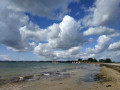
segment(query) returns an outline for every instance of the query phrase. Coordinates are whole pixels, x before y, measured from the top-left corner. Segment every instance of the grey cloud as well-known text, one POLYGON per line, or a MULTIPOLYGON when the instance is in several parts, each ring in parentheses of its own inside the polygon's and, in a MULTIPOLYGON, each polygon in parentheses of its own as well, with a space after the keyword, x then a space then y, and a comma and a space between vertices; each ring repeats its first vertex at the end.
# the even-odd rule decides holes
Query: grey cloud
POLYGON ((26 49, 24 47, 24 43, 22 43, 21 34, 20 36, 19 28, 24 25, 27 24, 28 17, 23 14, 24 13, 15 12, 6 8, 6 6, 3 6, 0 11, 0 42, 6 46, 10 48, 14 48, 12 49, 16 50, 14 49, 19 50, 21 49, 22 50, 26 49))
POLYGON ((8 7, 8 8, 13 9, 16 11, 30 12, 33 16, 34 15, 46 17, 53 19, 61 19, 64 15, 70 11, 68 8, 68 5, 72 2, 77 2, 80 0, 10 0, 9 4, 10 3, 10 5, 8 7))

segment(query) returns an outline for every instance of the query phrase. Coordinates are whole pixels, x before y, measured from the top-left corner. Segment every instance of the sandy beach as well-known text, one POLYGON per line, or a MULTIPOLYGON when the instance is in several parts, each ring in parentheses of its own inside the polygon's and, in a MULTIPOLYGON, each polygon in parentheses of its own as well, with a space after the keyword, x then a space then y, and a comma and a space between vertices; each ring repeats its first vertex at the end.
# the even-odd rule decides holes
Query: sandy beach
MULTIPOLYGON (((70 70, 63 72, 61 72, 61 75, 49 77, 47 78, 41 78, 43 79, 27 82, 12 83, 3 85, 0 88, 0 90, 119 90, 120 88, 120 74, 116 69, 115 71, 115 67, 116 66, 118 66, 117 69, 119 66, 119 64, 113 64, 115 65, 114 67, 109 68, 111 67, 106 66, 107 64, 105 64, 103 66, 102 64, 100 70, 99 75, 101 75, 101 77, 98 81, 92 82, 94 81, 87 81, 83 80, 85 76, 88 72, 86 71, 91 71, 93 73, 92 71, 96 70, 91 68, 90 69, 86 68, 84 70, 82 69, 76 69, 70 70), (81 72, 83 73, 80 73, 81 72)), ((89 77, 93 75, 91 74, 90 74, 89 77)), ((108 64, 109 65, 114 65, 112 64, 108 64)))
POLYGON ((103 64, 101 67, 100 71, 100 75, 102 75, 101 79, 95 84, 92 86, 91 90, 120 90, 120 71, 119 73, 120 68, 120 64, 112 63, 110 64, 103 64))

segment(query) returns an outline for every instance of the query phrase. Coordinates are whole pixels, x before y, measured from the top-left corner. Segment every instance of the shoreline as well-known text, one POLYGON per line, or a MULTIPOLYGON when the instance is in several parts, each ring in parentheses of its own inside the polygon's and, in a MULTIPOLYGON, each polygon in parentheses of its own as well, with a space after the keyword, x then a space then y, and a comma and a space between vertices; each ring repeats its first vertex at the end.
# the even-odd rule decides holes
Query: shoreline
POLYGON ((40 79, 36 80, 31 79, 31 77, 34 78, 31 76, 25 78, 28 78, 24 81, 19 82, 15 83, 8 83, 4 85, 0 86, 0 90, 9 90, 7 89, 12 90, 78 90, 78 88, 82 89, 83 90, 88 90, 91 86, 92 85, 97 82, 94 82, 94 75, 98 73, 99 69, 99 65, 93 64, 89 64, 84 67, 79 68, 67 69, 64 70, 51 73, 44 73, 40 79))
POLYGON ((118 63, 119 64, 115 63, 104 63, 100 65, 101 67, 99 75, 98 73, 96 77, 98 79, 97 83, 93 85, 91 89, 94 90, 119 90, 120 88, 120 64, 118 63))
POLYGON ((23 80, 23 77, 20 82, 8 83, 0 86, 0 90, 8 90, 9 87, 9 90, 43 90, 119 90, 120 88, 120 71, 119 73, 120 68, 120 64, 114 63, 103 63, 99 64, 94 63, 93 65, 93 63, 88 65, 90 65, 90 69, 87 65, 87 68, 79 68, 65 69, 60 71, 52 72, 46 72, 39 74, 34 75, 34 77, 30 75, 29 76, 25 76, 23 80), (96 66, 100 65, 100 71, 96 73, 92 71, 95 71, 93 70, 99 71, 94 68, 96 67, 92 67, 91 69, 91 65, 96 66), (94 75, 98 75, 97 77, 94 75), (88 80, 91 79, 90 81, 88 80))

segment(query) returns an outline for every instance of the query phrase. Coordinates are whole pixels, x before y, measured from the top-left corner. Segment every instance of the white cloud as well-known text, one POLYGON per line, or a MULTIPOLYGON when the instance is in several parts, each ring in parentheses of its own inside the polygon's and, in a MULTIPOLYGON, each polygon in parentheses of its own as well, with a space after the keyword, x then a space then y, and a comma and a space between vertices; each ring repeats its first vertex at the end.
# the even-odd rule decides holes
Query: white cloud
POLYGON ((49 40, 49 44, 52 45, 53 48, 66 49, 68 49, 75 46, 82 45, 86 42, 88 41, 86 40, 85 39, 82 34, 82 33, 79 32, 79 27, 80 25, 74 20, 75 19, 69 16, 65 16, 63 19, 63 21, 59 24, 60 32, 58 36, 58 38, 52 39, 49 40))
POLYGON ((41 41, 45 41, 49 39, 59 38, 58 37, 58 35, 60 32, 59 24, 54 24, 45 29, 41 29, 40 27, 36 25, 31 22, 29 25, 25 26, 20 28, 20 31, 21 35, 24 40, 34 40, 38 42, 41 41))
POLYGON ((20 1, 16 0, 12 0, 8 1, 2 0, 0 4, 0 25, 0 43, 4 44, 8 49, 11 49, 15 51, 25 51, 29 50, 30 44, 28 43, 31 39, 36 41, 37 40, 38 42, 43 40, 47 40, 50 38, 54 38, 58 37, 59 31, 61 30, 57 30, 55 29, 60 29, 58 24, 54 24, 51 26, 45 29, 44 30, 39 28, 40 27, 36 25, 32 23, 33 22, 28 23, 29 19, 25 14, 25 12, 30 12, 31 14, 40 16, 53 18, 53 17, 57 18, 57 16, 64 14, 68 12, 68 4, 72 2, 76 2, 78 0, 67 0, 63 2, 64 1, 58 0, 53 0, 49 2, 50 1, 38 0, 33 1, 27 0, 22 0, 20 1), (57 15, 56 14, 60 9, 60 12, 59 15, 57 15), (55 14, 55 17, 54 15, 55 14))
MULTIPOLYGON (((82 36, 84 35, 80 32, 79 31, 80 26, 78 22, 71 17, 67 15, 64 17, 62 21, 58 24, 54 23, 53 25, 49 26, 45 29, 42 29, 37 25, 31 22, 32 21, 28 22, 29 20, 29 19, 24 13, 19 6, 19 5, 16 4, 19 7, 14 8, 11 6, 13 2, 13 0, 12 1, 12 2, 7 1, 5 2, 4 3, 3 7, 0 12, 1 13, 0 20, 1 25, 0 28, 0 43, 5 45, 8 49, 11 49, 15 51, 24 51, 33 50, 34 48, 34 53, 40 56, 49 57, 56 57, 56 55, 54 53, 54 49, 59 49, 66 50, 70 49, 69 53, 72 54, 78 53, 77 48, 74 48, 81 45, 82 45, 86 42, 89 42, 82 36), (48 43, 46 44, 41 44, 39 43, 41 41, 48 41, 48 43), (32 44, 28 41, 33 40, 32 44), (36 42, 40 44, 39 45, 38 45, 34 42, 36 42), (7 18, 7 19, 4 18, 8 17, 7 18)), ((19 1, 17 1, 13 4, 18 3, 19 1)), ((21 1, 20 2, 20 3, 22 2, 23 4, 23 1, 21 1)), ((14 7, 16 6, 13 5, 13 6, 14 7)))
POLYGON ((89 35, 101 35, 106 34, 104 35, 114 34, 115 32, 115 30, 107 27, 100 26, 98 27, 91 27, 87 30, 82 33, 86 36, 89 35))
POLYGON ((0 60, 10 60, 9 56, 7 55, 0 55, 0 60))
POLYGON ((61 57, 65 57, 63 56, 68 57, 71 55, 77 55, 80 51, 82 47, 80 46, 76 46, 78 47, 73 47, 67 50, 61 51, 55 51, 56 56, 61 57))
POLYGON ((94 58, 101 59, 111 58, 112 61, 119 61, 120 56, 120 52, 118 51, 107 51, 107 50, 103 52, 98 54, 95 54, 94 58))
POLYGON ((120 17, 120 5, 119 7, 120 3, 120 0, 96 0, 96 1, 93 6, 94 7, 91 7, 88 11, 91 13, 87 14, 89 15, 85 17, 84 20, 85 25, 91 25, 89 26, 93 25, 95 26, 98 25, 102 25, 113 24, 113 25, 117 23, 118 21, 119 23, 120 17))
POLYGON ((69 16, 67 14, 63 19, 61 23, 59 24, 54 24, 45 29, 41 29, 38 27, 34 25, 33 26, 38 28, 34 28, 33 30, 29 30, 32 29, 26 26, 22 27, 20 30, 21 34, 24 39, 28 39, 38 41, 36 42, 43 41, 48 41, 48 43, 50 47, 50 48, 59 49, 68 49, 75 46, 82 45, 86 42, 89 42, 83 37, 82 33, 79 32, 79 28, 80 26, 77 21, 73 20, 75 19, 69 16))
POLYGON ((74 60, 78 59, 77 55, 79 54, 82 47, 80 46, 76 46, 78 47, 73 47, 67 50, 64 50, 60 51, 62 50, 58 51, 54 51, 54 54, 57 60, 62 60, 60 59, 65 60, 73 60, 74 58, 74 60))
MULTIPOLYGON (((46 36, 46 40, 49 42, 45 44, 39 44, 39 45, 35 47, 34 52, 36 54, 40 56, 45 56, 49 57, 60 58, 61 56, 66 57, 71 55, 75 55, 79 53, 80 51, 81 46, 85 43, 88 42, 79 31, 79 24, 71 17, 67 15, 68 16, 65 16, 60 24, 54 24, 50 26, 46 29, 42 30, 47 33, 43 33, 39 35, 35 35, 34 33, 30 33, 33 35, 33 34, 39 38, 39 36, 46 36), (58 49, 64 50, 58 53, 53 50, 58 49), (45 50, 45 54, 44 52, 45 50)), ((41 28, 37 33, 41 33, 42 32, 41 28)), ((29 36, 29 34, 25 34, 29 36)), ((30 29, 29 31, 31 32, 30 29)))
POLYGON ((81 47, 79 46, 77 47, 72 47, 72 48, 68 50, 68 53, 71 55, 75 55, 79 53, 81 49, 81 47))
POLYGON ((89 55, 89 53, 94 53, 92 54, 96 53, 100 53, 104 51, 108 48, 109 44, 108 41, 109 43, 110 37, 105 36, 107 35, 103 35, 99 37, 97 41, 97 45, 95 45, 95 48, 87 48, 86 51, 89 55))
POLYGON ((43 44, 39 43, 39 45, 34 48, 34 53, 38 55, 38 56, 42 56, 49 59, 50 58, 52 58, 50 57, 54 58, 53 50, 47 45, 49 44, 43 44))
POLYGON ((111 50, 120 50, 120 41, 116 42, 115 42, 111 44, 110 44, 108 49, 111 50))
MULTIPOLYGON (((117 32, 116 28, 112 27, 113 28, 107 27, 111 25, 108 24, 110 24, 114 25, 120 21, 120 0, 96 0, 94 4, 88 11, 88 15, 84 17, 83 21, 82 23, 82 19, 79 21, 77 21, 72 17, 68 15, 64 15, 70 11, 68 7, 68 6, 71 2, 75 2, 79 0, 50 0, 52 1, 44 0, 2 0, 0 4, 0 43, 4 45, 9 49, 11 49, 15 51, 27 51, 31 50, 32 51, 41 58, 48 59, 66 59, 85 58, 94 57, 98 58, 103 57, 119 58, 120 52, 119 54, 117 50, 119 50, 120 42, 116 42, 109 45, 109 42, 112 37, 117 38, 114 36, 120 36, 119 32, 117 32), (64 19, 59 23, 55 23, 49 26, 44 29, 41 28, 37 25, 30 21, 29 17, 25 15, 26 12, 31 13, 29 14, 42 17, 46 17, 50 19, 64 19), (87 35, 100 35, 94 48, 86 47, 88 48, 84 51, 80 51, 83 45, 92 42, 94 43, 92 38, 87 35), (42 44, 44 43, 39 43, 42 41, 46 41, 49 43, 42 44), (115 53, 117 55, 111 55, 111 53, 115 53), (87 27, 89 29, 83 32, 87 27), (87 40, 85 39, 86 37, 90 39, 87 40)), ((0 55, 0 58, 8 59, 8 56, 2 55, 0 55)))

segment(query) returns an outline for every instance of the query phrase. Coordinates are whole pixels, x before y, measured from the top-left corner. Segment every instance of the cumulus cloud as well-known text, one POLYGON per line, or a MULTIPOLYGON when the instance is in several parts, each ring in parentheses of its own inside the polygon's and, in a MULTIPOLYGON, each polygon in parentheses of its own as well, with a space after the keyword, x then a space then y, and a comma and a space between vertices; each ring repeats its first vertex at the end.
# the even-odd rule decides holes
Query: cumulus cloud
POLYGON ((87 48, 85 52, 82 53, 81 51, 77 56, 78 56, 84 59, 91 58, 101 59, 102 58, 103 59, 110 58, 115 61, 118 61, 118 58, 120 58, 119 54, 120 56, 119 50, 115 50, 119 48, 116 46, 120 46, 118 44, 119 42, 115 42, 118 43, 116 44, 114 43, 109 45, 109 42, 111 39, 109 36, 103 35, 99 37, 97 41, 97 45, 96 43, 95 48, 87 48), (118 48, 115 48, 116 47, 118 48))
POLYGON ((58 25, 56 24, 55 24, 47 29, 47 30, 43 30, 39 28, 40 27, 36 25, 31 22, 29 24, 29 20, 28 16, 25 15, 25 12, 30 12, 31 14, 40 16, 54 18, 52 17, 58 18, 56 17, 60 15, 56 15, 56 14, 60 9, 60 13, 58 14, 64 14, 68 12, 68 10, 67 8, 69 3, 78 1, 76 0, 67 0, 64 2, 60 0, 53 0, 49 2, 46 0, 47 1, 35 0, 37 1, 23 0, 19 1, 15 0, 5 1, 7 0, 2 0, 0 6, 0 15, 1 13, 0 20, 0 42, 6 46, 7 46, 8 49, 11 49, 15 51, 27 51, 31 45, 28 42, 28 38, 29 40, 32 39, 39 41, 44 40, 50 38, 56 38, 54 37, 58 36, 56 31, 60 31, 58 30, 54 30, 57 28, 59 29, 60 28, 56 26, 58 25), (46 38, 47 34, 44 33, 48 33, 48 32, 52 33, 46 38), (26 37, 26 33, 30 35, 28 35, 26 37), (28 31, 26 30, 27 28, 28 30, 28 31), (53 31, 50 31, 51 29, 53 31), (57 9, 58 11, 56 11, 57 9), (50 30, 48 30, 49 28, 50 30), (24 31, 25 30, 27 31, 24 31), (35 30, 37 31, 34 31, 35 30))
MULTIPOLYGON (((0 4, 0 43, 4 45, 9 49, 11 49, 15 51, 27 51, 31 50, 35 54, 47 60, 68 59, 84 58, 95 57, 100 58, 110 57, 112 58, 119 57, 120 53, 118 53, 120 42, 115 42, 109 45, 109 42, 112 37, 117 38, 114 36, 120 36, 119 32, 115 29, 119 29, 118 28, 110 27, 110 24, 115 24, 119 22, 120 20, 120 0, 96 0, 93 6, 91 7, 87 10, 88 12, 86 16, 78 21, 74 19, 75 18, 68 15, 64 15, 70 11, 68 7, 70 3, 80 1, 78 0, 50 0, 52 1, 44 0, 2 0, 0 4), (53 23, 52 25, 48 26, 44 29, 41 28, 30 20, 30 18, 24 13, 30 13, 31 15, 32 16, 45 17, 49 19, 60 19, 62 20, 58 23, 53 23), (82 45, 90 43, 88 44, 90 44, 95 42, 93 38, 88 35, 97 35, 98 37, 97 43, 94 47, 94 48, 87 47, 87 49, 82 45), (82 46, 87 50, 81 52, 82 46), (115 53, 117 55, 112 55, 110 56, 111 53, 115 53), (46 41, 46 43, 41 43, 42 41, 46 41), (87 30, 83 32, 86 28, 87 30), (88 40, 85 39, 87 38, 88 40)), ((1 55, 0 54, 0 58, 6 58, 7 60, 7 56, 1 55)))
POLYGON ((88 53, 94 53, 92 54, 96 53, 99 53, 104 51, 108 48, 109 44, 108 41, 109 43, 110 37, 105 36, 107 35, 103 35, 99 37, 97 41, 97 45, 95 45, 95 48, 87 48, 86 51, 88 53))
POLYGON ((98 27, 91 27, 87 30, 82 33, 86 36, 89 35, 101 35, 105 34, 106 35, 110 35, 115 33, 115 30, 107 27, 100 26, 98 27))
POLYGON ((79 32, 79 25, 73 18, 69 16, 65 16, 63 19, 63 21, 59 24, 60 30, 60 32, 58 38, 52 39, 50 39, 49 43, 51 43, 49 44, 53 46, 53 48, 65 49, 68 49, 72 47, 84 44, 84 43, 88 41, 83 37, 82 33, 79 32))
POLYGON ((120 0, 96 0, 96 1, 93 6, 94 7, 92 7, 87 11, 89 12, 88 16, 85 17, 83 21, 84 21, 85 25, 87 25, 91 26, 92 24, 92 26, 103 25, 114 24, 119 22, 120 18, 120 0))
POLYGON ((38 55, 39 56, 45 57, 46 58, 51 58, 49 59, 54 58, 53 50, 50 48, 49 48, 48 44, 43 44, 39 43, 38 46, 37 45, 34 49, 34 53, 38 55))
POLYGON ((108 49, 111 50, 120 50, 120 41, 116 42, 115 42, 111 44, 110 44, 108 49))
POLYGON ((68 53, 71 55, 75 55, 79 53, 81 48, 80 46, 76 47, 72 47, 72 48, 68 50, 68 53))
POLYGON ((34 40, 38 42, 41 41, 48 41, 46 40, 50 39, 58 38, 58 35, 60 32, 59 24, 54 23, 54 24, 45 29, 41 29, 38 25, 34 24, 31 22, 30 23, 30 24, 26 26, 20 28, 20 32, 23 39, 26 40, 24 39, 29 40, 34 40))
POLYGON ((119 52, 118 54, 119 46, 119 42, 116 42, 111 44, 108 42, 112 39, 111 38, 115 39, 119 37, 120 35, 118 30, 115 30, 118 28, 114 28, 120 23, 120 10, 119 12, 120 6, 120 0, 95 0, 94 4, 87 10, 88 9, 85 9, 88 15, 87 15, 82 19, 80 19, 81 25, 82 23, 82 28, 84 29, 88 28, 87 30, 83 32, 83 35, 86 36, 91 37, 88 35, 98 35, 99 37, 97 41, 97 45, 95 45, 95 48, 93 48, 87 47, 85 51, 82 53, 80 52, 79 56, 83 57, 84 58, 92 57, 100 59, 101 58, 110 58, 117 61, 117 60, 119 57, 119 52), (117 54, 115 55, 111 54, 113 53, 117 54), (99 35, 101 35, 100 37, 99 35))
MULTIPOLYGON (((73 18, 67 15, 63 18, 63 19, 59 24, 55 23, 53 25, 49 26, 45 29, 42 29, 37 25, 30 21, 29 22, 29 18, 23 13, 26 11, 27 11, 33 14, 40 15, 41 17, 41 13, 42 11, 37 10, 38 9, 34 5, 39 3, 44 4, 42 3, 46 4, 46 1, 38 1, 38 3, 34 1, 34 3, 33 3, 29 1, 28 3, 28 0, 22 1, 11 0, 11 2, 2 0, 4 1, 2 2, 4 3, 0 4, 2 8, 0 8, 1 9, 0 14, 1 14, 0 19, 0 25, 1 23, 0 30, 0 43, 5 45, 8 49, 11 49, 15 51, 23 51, 34 50, 34 53, 40 56, 48 57, 52 57, 56 56, 54 53, 54 49, 58 49, 67 50, 73 47, 78 47, 76 46, 82 45, 86 42, 89 42, 82 36, 84 35, 80 32, 79 31, 80 26, 78 22, 73 18), (32 10, 32 8, 27 8, 29 3, 29 5, 33 5, 33 10, 34 9, 37 9, 35 10, 31 11, 27 10, 29 9, 32 10), (48 43, 43 45, 44 44, 39 43, 40 42, 41 41, 48 41, 48 43), (39 44, 37 46, 36 41, 39 44), (33 11, 38 11, 39 13, 33 11), (31 40, 34 42, 29 42, 31 40), (24 3, 25 5, 25 6, 23 5, 24 3), (23 6, 23 7, 21 6, 22 4, 23 6)), ((73 0, 68 1, 66 0, 65 4, 65 8, 63 3, 62 9, 64 7, 65 10, 67 10, 66 2, 67 4, 69 3, 73 1, 73 0)), ((54 8, 48 8, 51 10, 55 8, 56 8, 59 3, 61 5, 62 4, 55 1, 57 3, 56 6, 53 6, 54 8)), ((69 51, 72 54, 77 53, 77 49, 76 51, 72 50, 75 52, 69 51)), ((57 8, 59 9, 60 8, 61 10, 61 6, 57 8)), ((53 13, 53 12, 50 11, 50 13, 53 13)), ((47 15, 49 14, 49 12, 46 14, 47 15)), ((43 8, 42 10, 44 11, 43 8)), ((49 16, 51 17, 50 14, 49 16)), ((60 0, 59 2, 61 2, 60 0)), ((64 10, 63 11, 64 13, 64 10)))
POLYGON ((51 48, 60 49, 68 49, 72 47, 84 44, 86 42, 88 42, 84 37, 82 33, 80 31, 79 33, 79 28, 80 26, 77 21, 73 20, 75 19, 69 16, 67 14, 63 19, 60 24, 54 24, 45 29, 40 29, 39 27, 35 26, 33 27, 38 27, 33 29, 35 30, 30 30, 29 27, 25 26, 20 29, 21 34, 24 39, 26 38, 29 39, 37 41, 37 42, 42 41, 48 41, 48 43, 51 48))
POLYGON ((56 55, 59 57, 63 56, 67 56, 68 57, 70 55, 77 55, 80 51, 82 47, 80 46, 75 46, 77 47, 73 47, 67 50, 63 51, 56 51, 56 55))
POLYGON ((94 58, 101 59, 111 58, 112 61, 119 61, 120 56, 120 52, 118 51, 107 51, 107 50, 103 52, 98 54, 95 54, 94 58))
MULTIPOLYGON (((41 36, 44 35, 43 36, 47 35, 47 39, 45 39, 49 42, 46 44, 40 44, 37 46, 36 46, 34 50, 35 54, 42 56, 43 55, 44 57, 44 54, 50 57, 53 56, 57 57, 59 55, 67 55, 65 56, 70 55, 74 55, 78 53, 79 53, 80 45, 81 47, 84 43, 89 42, 89 41, 85 39, 81 32, 79 32, 79 24, 71 17, 67 15, 68 16, 65 16, 60 24, 53 24, 53 25, 48 27, 47 29, 43 30, 44 31, 47 32, 43 34, 43 33, 42 32, 41 36), (54 49, 58 49, 65 50, 65 53, 63 50, 63 52, 58 54, 56 51, 57 55, 55 54, 54 49), (46 53, 46 54, 42 51, 46 50, 44 51, 49 50, 46 53), (43 49, 39 48, 43 46, 47 48, 41 48, 43 49), (67 50, 69 51, 66 51, 67 50)), ((41 33, 42 31, 42 30, 39 30, 38 33, 41 33)), ((26 35, 30 36, 29 35, 29 34, 26 33, 26 35)), ((38 37, 39 39, 39 35, 37 35, 38 37)), ((32 34, 36 35, 33 33, 32 33, 32 34)))
MULTIPOLYGON (((15 12, 12 10, 6 9, 8 8, 4 5, 1 5, 4 3, 0 3, 0 8, 1 6, 0 11, 0 42, 9 48, 13 49, 14 50, 22 50, 26 49, 24 47, 24 43, 22 43, 21 34, 20 36, 19 28, 22 27, 22 26, 27 24, 28 17, 24 15, 25 14, 19 12, 15 12)), ((4 0, 3 2, 5 2, 4 0)))
POLYGON ((76 56, 79 54, 82 47, 80 46, 75 46, 77 47, 73 47, 67 50, 64 50, 60 51, 62 50, 58 51, 54 51, 54 55, 55 55, 57 60, 62 60, 60 59, 66 60, 64 59, 68 60, 72 60, 75 59, 75 61, 78 57, 76 56))
POLYGON ((13 10, 18 11, 28 12, 32 14, 33 15, 41 16, 43 17, 47 17, 53 19, 59 19, 63 17, 63 15, 64 15, 70 11, 68 8, 68 5, 72 2, 77 2, 80 0, 49 0, 51 1, 47 0, 33 0, 35 1, 31 0, 19 0, 21 1, 15 0, 10 0, 8 8, 13 10))

